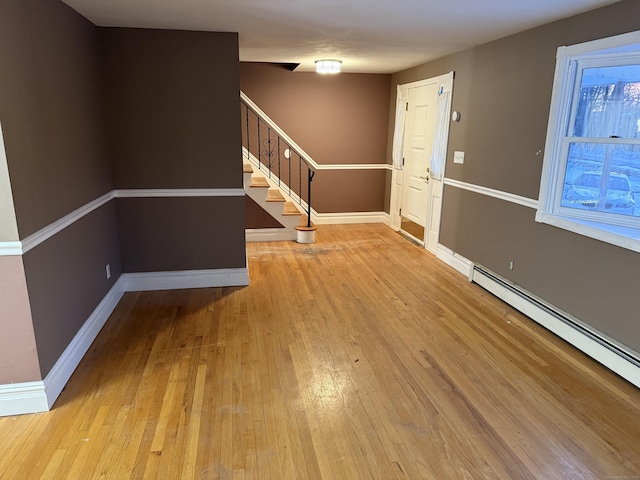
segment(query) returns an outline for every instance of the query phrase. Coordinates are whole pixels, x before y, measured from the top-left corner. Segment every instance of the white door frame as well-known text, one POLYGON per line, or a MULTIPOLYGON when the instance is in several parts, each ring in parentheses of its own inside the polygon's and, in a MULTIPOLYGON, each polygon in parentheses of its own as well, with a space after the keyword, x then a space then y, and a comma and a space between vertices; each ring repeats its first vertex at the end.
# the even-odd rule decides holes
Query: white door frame
MULTIPOLYGON (((403 171, 397 166, 393 166, 392 173, 392 177, 390 207, 391 226, 394 230, 399 231, 401 227, 401 216, 399 211, 402 203, 403 171)), ((396 106, 401 102, 406 107, 408 100, 408 89, 450 81, 451 96, 453 89, 454 72, 452 72, 435 77, 405 84, 397 85, 397 99, 396 106)), ((431 220, 429 217, 425 229, 425 238, 423 238, 425 249, 427 244, 426 239, 428 232, 428 226, 431 220)), ((450 118, 452 101, 450 103, 446 118, 450 118)), ((446 160, 442 174, 442 182, 445 178, 446 160)), ((450 124, 450 120, 447 123, 447 143, 450 124)), ((401 125, 404 132, 405 125, 401 125)), ((400 138, 404 137, 401 134, 400 138)))

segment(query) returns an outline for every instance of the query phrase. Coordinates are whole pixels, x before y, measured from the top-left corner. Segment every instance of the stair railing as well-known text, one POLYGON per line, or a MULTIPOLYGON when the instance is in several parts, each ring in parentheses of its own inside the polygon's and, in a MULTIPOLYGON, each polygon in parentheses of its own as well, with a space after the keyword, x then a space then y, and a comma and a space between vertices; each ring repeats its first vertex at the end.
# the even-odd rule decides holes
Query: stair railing
POLYGON ((255 166, 284 192, 307 213, 307 227, 311 229, 311 203, 312 181, 314 177, 317 163, 307 154, 271 119, 253 102, 241 91, 241 109, 243 157, 255 166))

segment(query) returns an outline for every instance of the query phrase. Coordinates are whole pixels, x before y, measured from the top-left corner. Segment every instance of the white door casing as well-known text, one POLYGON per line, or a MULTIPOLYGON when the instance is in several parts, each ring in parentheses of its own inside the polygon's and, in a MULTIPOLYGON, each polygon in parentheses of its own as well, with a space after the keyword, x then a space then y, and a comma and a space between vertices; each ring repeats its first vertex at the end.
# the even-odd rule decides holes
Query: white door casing
MULTIPOLYGON (((430 199, 427 206, 430 210, 427 215, 428 221, 425 236, 425 247, 429 250, 435 253, 438 245, 441 219, 443 190, 444 190, 444 169, 446 162, 442 166, 442 174, 439 178, 432 175, 430 181, 430 199)), ((447 99, 446 112, 443 113, 446 124, 445 140, 448 136, 451 114, 451 106, 452 78, 440 83, 438 89, 438 94, 441 95, 448 93, 447 99)))
POLYGON ((405 136, 402 201, 402 215, 421 226, 425 228, 427 220, 427 210, 430 190, 429 177, 429 168, 436 121, 437 92, 438 84, 430 84, 408 89, 408 107, 405 136))
MULTIPOLYGON (((394 168, 392 175, 391 208, 391 226, 396 229, 400 229, 402 215, 420 225, 425 227, 424 246, 434 253, 438 245, 444 180, 444 164, 441 178, 433 179, 429 173, 434 136, 439 95, 448 91, 450 99, 453 82, 453 71, 442 76, 398 86, 398 100, 405 99, 408 104, 408 109, 405 122, 404 149, 405 160, 403 169, 394 168)), ((448 134, 451 105, 449 101, 446 117, 446 139, 448 134)))

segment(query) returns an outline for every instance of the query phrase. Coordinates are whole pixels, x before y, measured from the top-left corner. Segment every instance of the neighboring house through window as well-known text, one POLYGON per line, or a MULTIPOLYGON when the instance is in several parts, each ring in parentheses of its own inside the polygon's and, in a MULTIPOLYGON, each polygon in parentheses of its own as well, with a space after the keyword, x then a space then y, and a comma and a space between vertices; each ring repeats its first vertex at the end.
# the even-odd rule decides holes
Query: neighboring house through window
POLYGON ((558 49, 557 60, 538 209, 536 220, 640 252, 640 32, 632 33, 558 49))

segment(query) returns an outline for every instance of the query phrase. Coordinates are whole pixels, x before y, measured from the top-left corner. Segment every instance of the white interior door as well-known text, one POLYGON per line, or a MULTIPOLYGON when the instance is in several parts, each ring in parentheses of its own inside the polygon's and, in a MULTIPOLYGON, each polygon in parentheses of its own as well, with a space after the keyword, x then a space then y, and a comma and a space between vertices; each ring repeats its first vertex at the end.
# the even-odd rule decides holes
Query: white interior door
POLYGON ((403 231, 424 242, 426 248, 435 252, 439 241, 439 237, 444 179, 445 156, 450 123, 451 98, 453 82, 453 72, 438 77, 398 86, 398 101, 400 106, 405 101, 407 110, 403 127, 404 134, 397 137, 404 138, 403 157, 403 166, 398 165, 394 159, 390 210, 392 227, 403 231), (435 140, 438 152, 444 152, 433 160, 436 164, 432 164, 432 152, 435 140), (405 225, 413 230, 409 232, 405 225))
POLYGON ((438 83, 408 89, 408 108, 406 122, 404 160, 402 188, 401 215, 422 227, 427 227, 427 214, 430 210, 429 202, 430 198, 429 168, 436 121, 438 93, 438 83))

